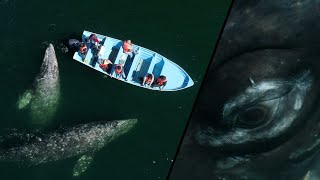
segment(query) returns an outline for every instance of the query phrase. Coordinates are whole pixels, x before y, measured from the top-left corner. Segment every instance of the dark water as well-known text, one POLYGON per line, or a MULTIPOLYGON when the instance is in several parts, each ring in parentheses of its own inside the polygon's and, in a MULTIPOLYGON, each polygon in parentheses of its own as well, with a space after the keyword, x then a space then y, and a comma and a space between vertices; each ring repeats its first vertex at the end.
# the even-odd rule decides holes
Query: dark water
MULTIPOLYGON (((60 69, 61 87, 61 94, 59 107, 54 119, 48 128, 85 122, 134 118, 138 118, 139 122, 135 129, 105 147, 95 155, 95 160, 88 170, 79 179, 165 179, 175 152, 194 102, 204 74, 230 2, 230 0, 210 1, 128 1, 110 1, 94 0, 90 1, 61 0, 51 1, 29 0, 0 0, 1 37, 0 52, 0 76, 1 80, 0 97, 0 120, 1 131, 7 128, 17 128, 21 129, 34 128, 30 124, 30 115, 28 110, 17 110, 17 102, 19 95, 32 86, 34 78, 39 71, 45 49, 49 43, 54 43, 60 69), (101 74, 73 60, 71 55, 65 52, 62 41, 71 37, 80 38, 83 29, 120 39, 128 38, 132 39, 134 43, 155 51, 174 61, 187 71, 196 83, 193 87, 177 92, 155 92, 110 79, 103 78, 101 74)), ((0 163, 1 179, 71 179, 73 169, 77 157, 32 167, 17 167, 16 164, 0 163)))

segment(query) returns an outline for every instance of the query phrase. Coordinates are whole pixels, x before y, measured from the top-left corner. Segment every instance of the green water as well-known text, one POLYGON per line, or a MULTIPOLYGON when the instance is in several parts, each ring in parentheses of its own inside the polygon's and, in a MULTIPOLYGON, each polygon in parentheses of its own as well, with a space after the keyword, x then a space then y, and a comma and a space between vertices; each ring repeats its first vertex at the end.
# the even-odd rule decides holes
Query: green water
MULTIPOLYGON (((231 0, 207 1, 203 0, 197 1, 188 0, 184 1, 135 1, 125 0, 121 1, 93 0, 88 3, 84 1, 66 0, 45 1, 37 0, 0 0, 1 37, 0 50, 0 76, 1 80, 0 97, 0 122, 1 132, 7 128, 17 128, 21 129, 34 128, 30 124, 30 115, 28 109, 18 110, 16 104, 20 94, 32 86, 34 78, 38 72, 48 43, 54 43, 59 65, 60 73, 61 96, 58 111, 49 129, 57 126, 103 120, 138 118, 140 122, 133 130, 105 147, 96 154, 94 162, 82 176, 75 179, 165 179, 170 167, 184 128, 189 116, 216 41, 231 0), (130 38, 134 43, 155 51, 172 60, 186 70, 195 82, 193 87, 177 92, 155 92, 103 77, 101 74, 73 60, 71 55, 64 52, 63 40, 72 37, 80 37, 83 30, 90 31, 120 39, 130 38)), ((72 171, 77 159, 77 157, 32 167, 17 167, 16 164, 0 163, 1 180, 6 179, 61 179, 72 179, 72 171)))

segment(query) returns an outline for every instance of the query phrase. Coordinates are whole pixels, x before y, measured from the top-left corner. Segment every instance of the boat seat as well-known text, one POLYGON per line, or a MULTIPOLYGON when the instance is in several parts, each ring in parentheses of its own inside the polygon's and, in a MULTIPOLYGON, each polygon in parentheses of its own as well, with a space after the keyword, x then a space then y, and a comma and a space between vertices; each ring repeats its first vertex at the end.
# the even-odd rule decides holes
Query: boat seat
POLYGON ((148 69, 147 73, 152 73, 155 65, 156 63, 156 54, 154 54, 148 69))
POLYGON ((110 42, 110 41, 108 37, 106 37, 103 44, 102 45, 100 50, 98 54, 98 56, 102 57, 104 54, 106 50, 106 46, 111 43, 110 42))
POLYGON ((88 51, 83 61, 84 64, 90 65, 91 59, 92 61, 93 54, 92 53, 92 49, 90 48, 88 48, 88 51))
POLYGON ((115 77, 115 71, 114 71, 117 64, 121 64, 124 65, 127 58, 127 54, 124 53, 123 50, 122 46, 120 46, 119 51, 116 58, 114 63, 112 67, 111 74, 112 77, 115 77), (121 58, 123 61, 124 62, 120 62, 121 58))
POLYGON ((163 68, 165 64, 165 62, 163 58, 158 56, 156 62, 157 62, 154 67, 152 72, 155 77, 157 77, 161 75, 163 68))
POLYGON ((98 54, 99 57, 102 57, 103 53, 104 55, 105 50, 105 46, 102 45, 98 54))
MULTIPOLYGON (((104 42, 104 43, 101 47, 101 49, 98 54, 99 56, 99 58, 106 59, 109 55, 111 51, 112 45, 112 43, 108 37, 107 37, 104 42)), ((102 69, 100 68, 98 63, 96 63, 94 68, 95 68, 102 69)))
POLYGON ((142 62, 142 60, 140 60, 140 53, 136 55, 135 56, 133 60, 133 62, 128 73, 127 78, 128 80, 132 81, 133 77, 132 76, 134 71, 137 71, 138 67, 138 64, 139 66, 142 62))

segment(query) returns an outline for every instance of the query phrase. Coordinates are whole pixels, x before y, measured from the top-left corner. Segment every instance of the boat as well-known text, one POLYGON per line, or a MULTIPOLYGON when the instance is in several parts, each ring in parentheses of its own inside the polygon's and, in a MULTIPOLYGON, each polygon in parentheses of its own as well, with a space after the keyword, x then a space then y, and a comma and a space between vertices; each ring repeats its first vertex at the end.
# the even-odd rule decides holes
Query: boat
POLYGON ((84 31, 82 35, 82 41, 87 44, 88 49, 87 53, 83 56, 78 50, 74 54, 73 59, 94 69, 108 76, 133 85, 144 88, 152 90, 171 91, 176 91, 184 89, 190 87, 194 85, 194 83, 190 76, 179 66, 165 57, 153 51, 143 47, 133 44, 133 48, 139 52, 139 53, 133 56, 132 58, 123 52, 123 41, 95 33, 94 32, 84 31), (154 87, 142 86, 141 83, 144 76, 149 73, 153 73, 155 81, 161 75, 166 76, 167 80, 166 84, 162 89, 158 87, 154 87), (100 42, 101 46, 98 55, 99 58, 94 58, 93 51, 89 44, 84 40, 92 34, 95 34, 100 42), (113 64, 106 71, 101 68, 98 59, 106 59, 110 60, 113 64), (123 67, 124 76, 116 77, 115 67, 120 63, 123 67))

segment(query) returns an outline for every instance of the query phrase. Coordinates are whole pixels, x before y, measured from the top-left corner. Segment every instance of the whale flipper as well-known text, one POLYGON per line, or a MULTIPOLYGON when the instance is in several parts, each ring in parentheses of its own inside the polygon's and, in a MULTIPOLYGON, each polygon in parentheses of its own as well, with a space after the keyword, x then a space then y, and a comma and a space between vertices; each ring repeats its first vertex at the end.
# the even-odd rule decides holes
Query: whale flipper
POLYGON ((25 91, 19 98, 17 105, 18 105, 18 109, 22 109, 26 107, 30 102, 33 96, 33 93, 31 89, 29 89, 25 91))
POLYGON ((81 156, 78 160, 73 170, 73 176, 79 176, 88 169, 89 166, 93 160, 93 154, 85 154, 81 156))

